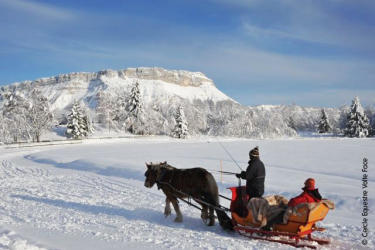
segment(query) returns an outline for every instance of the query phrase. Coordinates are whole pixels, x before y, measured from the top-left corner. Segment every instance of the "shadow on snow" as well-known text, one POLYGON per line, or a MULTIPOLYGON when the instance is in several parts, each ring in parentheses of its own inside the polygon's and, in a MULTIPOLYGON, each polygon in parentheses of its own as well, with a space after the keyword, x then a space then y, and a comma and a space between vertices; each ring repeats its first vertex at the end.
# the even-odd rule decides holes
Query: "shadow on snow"
POLYGON ((106 167, 100 167, 91 162, 82 160, 77 160, 70 162, 58 162, 50 159, 37 158, 27 154, 24 158, 32 161, 37 163, 44 164, 52 165, 58 168, 69 169, 81 171, 90 172, 105 176, 118 177, 129 179, 133 179, 138 180, 144 182, 144 177, 143 172, 136 171, 125 168, 118 168, 110 166, 106 167))
POLYGON ((131 210, 119 207, 111 206, 104 206, 100 205, 86 204, 58 199, 54 199, 30 196, 28 195, 13 195, 10 197, 14 198, 41 203, 61 208, 74 210, 95 215, 100 215, 117 216, 122 217, 128 220, 137 221, 137 220, 151 222, 149 223, 156 224, 166 226, 173 228, 181 228, 188 229, 196 231, 209 231, 219 233, 224 233, 219 226, 211 227, 204 225, 200 218, 194 218, 184 215, 184 223, 177 223, 173 222, 174 217, 173 215, 167 218, 165 218, 162 212, 150 209, 142 208, 138 208, 131 210))

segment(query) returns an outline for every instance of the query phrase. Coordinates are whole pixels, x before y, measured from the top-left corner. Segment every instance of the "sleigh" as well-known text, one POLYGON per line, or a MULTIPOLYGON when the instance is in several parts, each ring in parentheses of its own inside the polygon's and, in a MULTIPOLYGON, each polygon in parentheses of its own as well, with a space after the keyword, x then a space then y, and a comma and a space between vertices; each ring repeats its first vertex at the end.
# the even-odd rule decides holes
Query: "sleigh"
POLYGON ((333 209, 333 203, 326 201, 312 204, 301 204, 301 206, 287 209, 286 213, 289 213, 286 223, 273 225, 272 230, 263 230, 259 228, 264 225, 264 221, 260 220, 257 220, 256 215, 253 215, 252 211, 247 209, 246 205, 249 197, 246 195, 245 186, 228 188, 232 191, 232 198, 230 208, 234 230, 245 236, 253 239, 257 239, 286 244, 296 247, 307 247, 315 249, 317 244, 323 245, 331 243, 330 241, 325 239, 312 238, 312 232, 321 232, 326 229, 317 226, 317 222, 323 221, 329 210, 329 209, 333 209))

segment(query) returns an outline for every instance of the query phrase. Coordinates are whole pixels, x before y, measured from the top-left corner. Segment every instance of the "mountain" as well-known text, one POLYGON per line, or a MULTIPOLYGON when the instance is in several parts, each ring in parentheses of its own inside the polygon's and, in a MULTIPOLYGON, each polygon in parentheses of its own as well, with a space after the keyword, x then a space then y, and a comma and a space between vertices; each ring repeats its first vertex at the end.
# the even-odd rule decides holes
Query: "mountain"
POLYGON ((130 68, 123 70, 116 71, 112 70, 106 70, 93 73, 82 72, 78 73, 63 74, 53 77, 38 79, 34 81, 27 81, 19 83, 15 83, 1 88, 4 92, 15 87, 19 90, 24 91, 35 87, 41 90, 44 95, 48 97, 51 103, 51 108, 58 111, 70 106, 74 100, 81 100, 87 103, 91 108, 95 108, 95 97, 99 91, 106 90, 114 92, 124 90, 128 90, 136 82, 139 82, 145 103, 149 103, 158 98, 163 99, 167 101, 176 97, 191 101, 198 100, 203 101, 212 100, 213 102, 229 100, 227 101, 234 101, 224 94, 215 87, 213 81, 200 72, 191 72, 180 70, 166 70, 162 68, 150 68, 143 67, 139 68, 130 68))
MULTIPOLYGON (((150 68, 142 67, 122 70, 107 70, 91 73, 84 72, 78 73, 62 74, 57 76, 22 82, 1 87, 0 92, 15 91, 21 92, 27 97, 33 88, 39 89, 48 99, 57 119, 61 123, 75 100, 84 104, 87 108, 96 127, 106 127, 106 123, 101 120, 96 111, 100 94, 105 93, 111 100, 113 111, 118 100, 126 100, 132 87, 138 82, 144 106, 145 114, 145 130, 151 134, 170 134, 175 124, 174 115, 180 104, 184 108, 190 134, 195 135, 205 135, 247 137, 264 138, 296 135, 296 129, 302 131, 315 131, 314 127, 320 116, 320 108, 306 108, 294 105, 290 106, 279 106, 265 105, 253 107, 247 107, 238 103, 217 89, 213 81, 200 72, 192 72, 181 70, 170 70, 154 67, 150 68), (290 119, 294 120, 295 129, 289 125, 290 119)), ((327 112, 333 125, 338 127, 342 111, 338 109, 329 109, 327 112)), ((122 129, 122 122, 111 121, 113 129, 122 129)))

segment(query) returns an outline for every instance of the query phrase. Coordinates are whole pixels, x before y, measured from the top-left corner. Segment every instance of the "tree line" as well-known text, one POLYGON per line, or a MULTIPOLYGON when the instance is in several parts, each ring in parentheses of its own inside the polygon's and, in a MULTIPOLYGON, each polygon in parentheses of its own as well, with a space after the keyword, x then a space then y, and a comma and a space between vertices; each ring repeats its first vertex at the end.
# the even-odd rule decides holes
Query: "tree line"
MULTIPOLYGON (((55 118, 47 98, 37 89, 33 89, 30 95, 26 96, 14 89, 13 91, 7 91, 1 95, 2 106, 0 114, 0 142, 8 143, 24 141, 40 142, 41 135, 58 123, 55 118)), ((96 112, 99 122, 109 130, 120 127, 125 131, 132 134, 143 135, 151 134, 147 126, 156 121, 149 120, 143 108, 143 102, 138 82, 136 82, 132 88, 129 95, 123 94, 114 99, 109 92, 100 91, 96 97, 97 101, 96 112)), ((74 101, 69 113, 65 115, 66 121, 66 137, 74 139, 82 139, 94 133, 94 126, 88 110, 82 102, 74 101)), ((180 105, 175 112, 174 116, 175 126, 170 135, 176 138, 187 138, 189 134, 188 125, 184 112, 184 108, 180 105)))
MULTIPOLYGON (((66 125, 66 137, 74 139, 84 139, 95 132, 94 127, 101 127, 106 129, 110 132, 114 130, 139 135, 147 135, 156 134, 167 135, 177 138, 187 138, 192 130, 199 134, 222 135, 231 134, 242 137, 247 133, 249 137, 261 133, 273 133, 272 129, 277 130, 285 126, 296 134, 297 127, 292 117, 283 121, 282 117, 274 123, 268 113, 260 112, 255 112, 234 104, 216 103, 195 103, 188 111, 190 124, 188 124, 183 105, 173 105, 179 102, 170 101, 167 105, 155 102, 145 110, 143 100, 138 82, 136 82, 128 92, 99 91, 95 97, 95 110, 93 119, 89 110, 83 102, 74 101, 72 107, 64 116, 66 122, 57 121, 51 109, 48 101, 36 87, 30 91, 26 92, 27 96, 14 89, 1 93, 0 122, 0 142, 8 143, 24 141, 39 142, 42 134, 49 130, 56 124, 66 125)), ((375 131, 372 127, 368 118, 361 105, 358 96, 352 102, 350 109, 346 112, 344 121, 345 127, 339 134, 350 137, 362 137, 373 136, 375 131)), ((330 122, 326 110, 322 108, 320 118, 316 124, 316 130, 320 133, 331 133, 337 134, 330 122)))
MULTIPOLYGON (((348 137, 358 137, 358 138, 374 136, 375 130, 371 125, 369 119, 365 113, 363 108, 358 97, 355 97, 352 102, 349 113, 347 114, 345 127, 343 131, 343 134, 348 137)), ((322 134, 332 132, 332 127, 330 124, 327 113, 326 114, 325 109, 321 109, 321 116, 319 121, 317 125, 317 132, 322 134)))

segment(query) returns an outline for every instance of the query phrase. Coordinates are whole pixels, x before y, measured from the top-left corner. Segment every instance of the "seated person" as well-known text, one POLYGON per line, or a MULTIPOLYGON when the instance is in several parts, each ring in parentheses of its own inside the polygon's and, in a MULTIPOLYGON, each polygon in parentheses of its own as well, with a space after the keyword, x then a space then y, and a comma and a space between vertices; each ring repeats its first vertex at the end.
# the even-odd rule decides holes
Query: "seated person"
MULTIPOLYGON (((303 189, 302 187, 303 192, 298 196, 291 199, 288 203, 288 207, 294 207, 302 203, 308 203, 319 202, 323 199, 322 198, 318 190, 319 189, 315 189, 315 181, 313 178, 309 178, 305 181, 303 189)), ((283 222, 284 212, 286 211, 282 211, 281 213, 276 216, 272 219, 268 221, 266 226, 261 229, 267 230, 270 230, 271 226, 275 224, 279 224, 283 222)))
POLYGON ((318 190, 319 189, 315 189, 315 181, 313 178, 309 178, 305 181, 304 185, 305 185, 303 189, 302 187, 303 192, 298 196, 291 199, 288 204, 289 207, 293 207, 301 203, 309 203, 318 202, 322 200, 322 198, 318 190))

